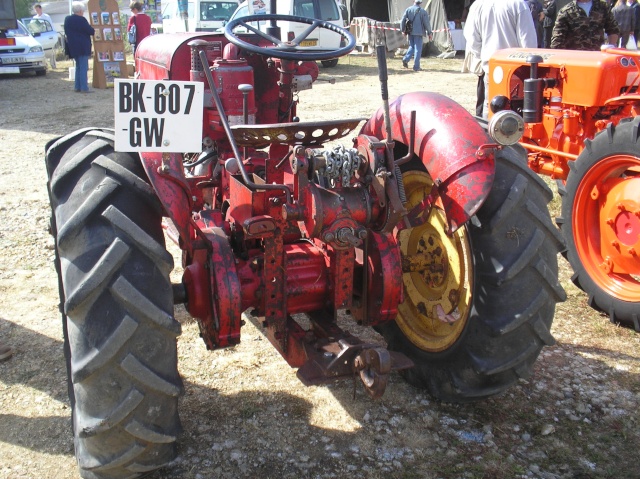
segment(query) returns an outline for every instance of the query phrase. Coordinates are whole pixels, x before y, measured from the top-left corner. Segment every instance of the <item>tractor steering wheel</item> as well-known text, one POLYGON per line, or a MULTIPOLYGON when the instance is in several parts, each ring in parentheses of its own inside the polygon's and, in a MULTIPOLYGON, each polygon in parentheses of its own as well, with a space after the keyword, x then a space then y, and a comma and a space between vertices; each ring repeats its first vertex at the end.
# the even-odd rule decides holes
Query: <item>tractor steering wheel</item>
POLYGON ((329 22, 320 20, 297 16, 274 14, 260 14, 241 17, 231 21, 225 26, 224 35, 232 43, 243 49, 253 53, 286 60, 301 61, 314 61, 327 60, 346 55, 355 48, 355 39, 348 31, 329 22), (250 25, 249 22, 272 21, 270 20, 309 24, 306 29, 291 41, 283 41, 250 25), (338 34, 347 41, 347 45, 336 49, 319 49, 315 47, 304 47, 300 45, 315 29, 327 29, 338 34), (275 47, 261 47, 247 42, 239 38, 233 31, 238 25, 268 41, 273 43, 275 47))

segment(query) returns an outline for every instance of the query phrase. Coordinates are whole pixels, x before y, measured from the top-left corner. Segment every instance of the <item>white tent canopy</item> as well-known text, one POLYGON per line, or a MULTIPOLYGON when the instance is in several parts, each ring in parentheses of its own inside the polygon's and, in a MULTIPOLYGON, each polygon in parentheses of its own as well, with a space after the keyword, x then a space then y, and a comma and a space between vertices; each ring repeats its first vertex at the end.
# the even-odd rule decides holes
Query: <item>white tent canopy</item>
MULTIPOLYGON (((434 31, 433 42, 438 50, 442 52, 453 51, 454 47, 449 31, 448 20, 443 0, 424 0, 422 7, 429 13, 431 27, 434 31)), ((414 4, 414 0, 388 0, 389 18, 391 23, 400 23, 404 12, 408 7, 414 4)))

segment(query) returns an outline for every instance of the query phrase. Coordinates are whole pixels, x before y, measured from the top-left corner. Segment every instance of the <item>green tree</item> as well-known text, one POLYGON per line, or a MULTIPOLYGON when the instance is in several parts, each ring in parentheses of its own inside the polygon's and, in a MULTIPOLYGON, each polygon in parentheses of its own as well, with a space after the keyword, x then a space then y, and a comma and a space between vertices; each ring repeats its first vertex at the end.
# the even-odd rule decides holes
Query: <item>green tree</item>
POLYGON ((32 6, 37 2, 32 0, 14 0, 14 3, 16 11, 17 18, 30 17, 34 15, 32 6))

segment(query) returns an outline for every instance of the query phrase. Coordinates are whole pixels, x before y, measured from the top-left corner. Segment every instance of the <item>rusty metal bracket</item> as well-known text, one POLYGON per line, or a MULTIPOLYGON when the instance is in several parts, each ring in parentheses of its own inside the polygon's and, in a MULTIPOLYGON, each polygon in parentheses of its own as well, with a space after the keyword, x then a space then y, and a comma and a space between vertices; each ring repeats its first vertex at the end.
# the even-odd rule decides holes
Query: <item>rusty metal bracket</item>
POLYGON ((377 347, 378 348, 363 349, 356 357, 354 361, 354 370, 359 373, 366 392, 374 399, 381 397, 384 393, 388 382, 389 373, 391 372, 392 361, 389 351, 383 348, 377 347))
POLYGON ((417 227, 427 222, 429 219, 432 209, 436 203, 439 195, 438 185, 434 184, 431 189, 430 193, 424 197, 422 201, 414 206, 397 226, 398 230, 417 227))
POLYGON ((307 386, 322 384, 338 379, 352 378, 354 373, 359 373, 368 394, 374 398, 380 397, 384 392, 390 372, 414 367, 414 363, 402 353, 389 351, 376 344, 364 343, 360 339, 341 329, 334 323, 312 321, 312 329, 318 339, 314 341, 307 340, 303 346, 308 359, 297 371, 298 378, 307 386))

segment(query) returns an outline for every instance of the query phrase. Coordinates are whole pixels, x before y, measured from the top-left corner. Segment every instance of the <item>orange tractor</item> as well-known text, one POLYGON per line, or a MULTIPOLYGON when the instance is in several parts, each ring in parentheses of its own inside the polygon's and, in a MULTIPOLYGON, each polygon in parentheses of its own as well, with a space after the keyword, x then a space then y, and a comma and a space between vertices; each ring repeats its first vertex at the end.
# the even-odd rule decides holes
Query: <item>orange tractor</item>
POLYGON ((573 282, 588 294, 590 306, 608 315, 612 322, 624 324, 640 332, 640 119, 635 118, 640 112, 640 54, 626 50, 609 48, 600 52, 512 49, 499 51, 490 59, 489 82, 490 115, 496 116, 510 110, 521 114, 522 123, 513 127, 523 129, 521 144, 527 151, 529 167, 536 172, 556 180, 562 201, 562 214, 556 221, 566 241, 566 256, 574 271, 573 282))

